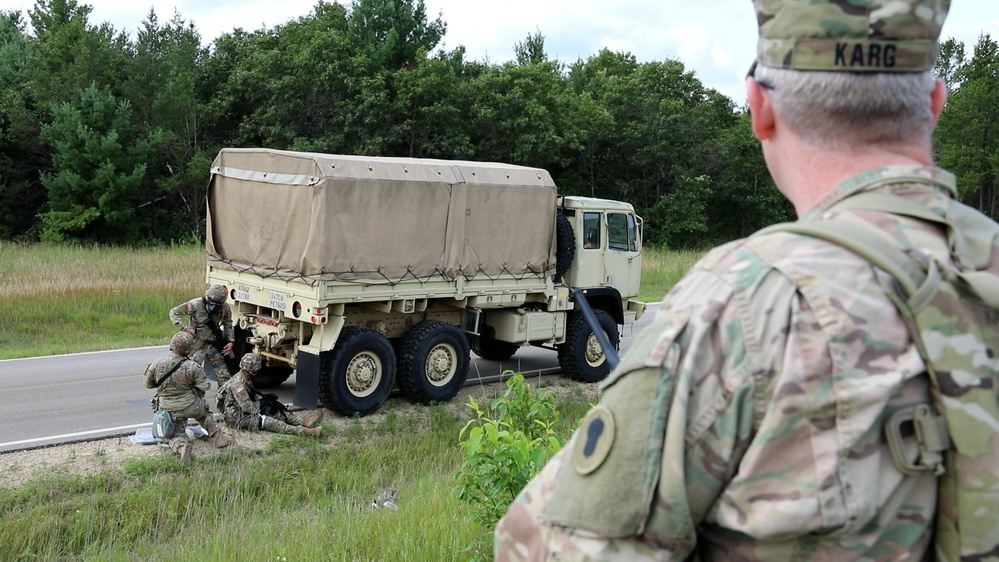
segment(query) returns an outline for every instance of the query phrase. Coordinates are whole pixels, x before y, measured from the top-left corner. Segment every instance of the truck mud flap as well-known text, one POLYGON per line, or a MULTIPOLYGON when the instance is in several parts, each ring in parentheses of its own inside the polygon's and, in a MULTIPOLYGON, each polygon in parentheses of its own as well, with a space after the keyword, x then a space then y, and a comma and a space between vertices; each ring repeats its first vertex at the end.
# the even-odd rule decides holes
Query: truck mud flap
POLYGON ((318 407, 318 403, 321 366, 321 357, 310 353, 300 352, 298 356, 293 403, 297 407, 311 410, 318 407))

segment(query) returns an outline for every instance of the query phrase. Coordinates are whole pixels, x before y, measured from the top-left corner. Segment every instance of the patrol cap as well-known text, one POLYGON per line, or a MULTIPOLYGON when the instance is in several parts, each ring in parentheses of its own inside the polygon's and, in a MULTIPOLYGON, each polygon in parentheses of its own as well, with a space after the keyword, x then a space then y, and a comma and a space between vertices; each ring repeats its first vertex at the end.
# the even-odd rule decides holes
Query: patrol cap
POLYGON ((938 54, 938 40, 951 0, 753 0, 759 25, 758 64, 769 67, 802 70, 862 72, 922 72, 932 69, 938 54))

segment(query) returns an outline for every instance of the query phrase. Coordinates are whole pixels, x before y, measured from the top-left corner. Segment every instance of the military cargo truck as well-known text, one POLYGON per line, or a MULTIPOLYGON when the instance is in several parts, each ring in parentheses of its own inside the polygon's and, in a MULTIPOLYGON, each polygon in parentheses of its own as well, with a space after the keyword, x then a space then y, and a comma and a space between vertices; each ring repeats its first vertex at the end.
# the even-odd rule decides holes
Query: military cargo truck
POLYGON ((294 405, 309 409, 321 404, 344 415, 374 413, 397 386, 410 400, 422 403, 449 401, 465 383, 472 351, 485 359, 505 360, 527 345, 556 350, 563 375, 583 381, 600 381, 609 371, 604 353, 573 299, 571 289, 581 287, 611 343, 618 345, 620 326, 636 322, 646 305, 635 300, 640 285, 642 220, 628 203, 581 197, 560 196, 549 173, 541 169, 497 163, 335 155, 259 149, 223 149, 213 163, 208 193, 206 282, 228 287, 237 337, 236 355, 251 351, 263 357, 264 367, 254 380, 263 389, 281 384, 295 371, 294 405))

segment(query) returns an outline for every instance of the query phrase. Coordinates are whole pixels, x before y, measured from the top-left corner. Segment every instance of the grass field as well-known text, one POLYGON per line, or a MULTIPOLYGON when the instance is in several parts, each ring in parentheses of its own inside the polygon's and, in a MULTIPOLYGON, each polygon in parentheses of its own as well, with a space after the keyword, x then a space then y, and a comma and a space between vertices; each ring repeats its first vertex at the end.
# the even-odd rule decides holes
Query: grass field
POLYGON ((166 247, 151 249, 6 244, 0 243, 0 300, 0 359, 36 356, 165 344, 176 330, 169 321, 167 313, 170 308, 204 292, 204 250, 197 246, 166 247))
POLYGON ((34 560, 60 561, 213 560, 294 561, 424 560, 445 561, 470 560, 466 547, 488 539, 489 532, 471 523, 470 507, 456 499, 454 474, 463 457, 456 439, 462 423, 449 409, 440 406, 420 409, 405 416, 387 415, 378 424, 359 419, 331 439, 277 436, 263 455, 235 448, 185 467, 172 455, 130 461, 118 472, 40 477, 13 491, 0 494, 0 559, 7 561, 34 560), (370 502, 390 485, 399 491, 399 510, 371 509, 370 502))

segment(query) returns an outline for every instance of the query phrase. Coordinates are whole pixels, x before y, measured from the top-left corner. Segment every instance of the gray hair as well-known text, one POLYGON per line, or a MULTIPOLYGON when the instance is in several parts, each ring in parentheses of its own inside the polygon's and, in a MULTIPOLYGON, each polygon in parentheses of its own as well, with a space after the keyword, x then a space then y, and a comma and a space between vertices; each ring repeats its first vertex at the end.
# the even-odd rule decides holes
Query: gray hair
POLYGON ((930 97, 934 87, 933 72, 911 73, 878 73, 864 74, 843 72, 799 71, 760 66, 756 70, 756 78, 771 90, 771 99, 775 110, 788 124, 790 128, 807 142, 835 148, 844 148, 877 144, 910 145, 930 145, 933 125, 930 97))

